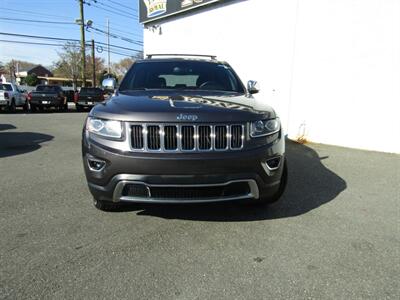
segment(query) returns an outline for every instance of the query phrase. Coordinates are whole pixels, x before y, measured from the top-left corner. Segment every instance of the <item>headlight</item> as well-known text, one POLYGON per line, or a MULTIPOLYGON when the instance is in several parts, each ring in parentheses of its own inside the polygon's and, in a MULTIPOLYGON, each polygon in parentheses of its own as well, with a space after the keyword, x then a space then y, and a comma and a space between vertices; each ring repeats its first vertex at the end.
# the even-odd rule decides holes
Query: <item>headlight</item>
POLYGON ((256 121, 251 123, 251 131, 250 133, 251 137, 257 137, 270 135, 275 133, 279 131, 280 129, 280 122, 278 118, 274 119, 266 120, 262 120, 256 121))
POLYGON ((89 117, 87 121, 86 128, 89 132, 94 133, 101 136, 112 138, 121 138, 122 136, 122 125, 120 121, 108 120, 100 119, 89 117))

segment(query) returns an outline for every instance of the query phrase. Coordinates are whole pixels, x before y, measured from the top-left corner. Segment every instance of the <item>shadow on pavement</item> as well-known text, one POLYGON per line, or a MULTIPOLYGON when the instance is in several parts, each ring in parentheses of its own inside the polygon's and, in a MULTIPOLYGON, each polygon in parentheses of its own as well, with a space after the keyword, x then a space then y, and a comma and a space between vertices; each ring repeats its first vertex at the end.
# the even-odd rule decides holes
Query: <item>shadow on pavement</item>
MULTIPOLYGON (((18 155, 34 151, 40 148, 42 143, 52 140, 54 138, 53 136, 39 133, 29 132, 0 132, 0 158, 18 155)), ((8 124, 0 124, 0 130, 15 129, 16 127, 12 125, 8 124)))
POLYGON ((282 198, 276 203, 267 207, 259 206, 255 206, 239 203, 225 203, 186 205, 174 205, 126 204, 118 211, 137 211, 137 215, 146 215, 169 219, 178 219, 198 221, 251 221, 284 218, 302 215, 331 201, 347 187, 346 182, 336 174, 325 167, 321 162, 322 159, 327 159, 329 157, 324 157, 320 158, 314 150, 307 146, 290 141, 287 141, 286 150, 289 171, 288 184, 282 198))
POLYGON ((17 129, 16 128, 14 125, 10 124, 0 124, 0 131, 13 129, 17 129))

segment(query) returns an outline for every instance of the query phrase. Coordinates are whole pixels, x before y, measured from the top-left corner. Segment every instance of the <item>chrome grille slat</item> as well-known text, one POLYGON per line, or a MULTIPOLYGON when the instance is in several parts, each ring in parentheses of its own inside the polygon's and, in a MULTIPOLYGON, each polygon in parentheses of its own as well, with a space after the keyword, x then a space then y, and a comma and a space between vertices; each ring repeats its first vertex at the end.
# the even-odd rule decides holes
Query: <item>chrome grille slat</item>
POLYGON ((132 151, 169 152, 195 152, 218 151, 240 150, 244 147, 245 125, 241 124, 231 124, 233 125, 217 124, 213 125, 209 124, 140 124, 129 124, 130 128, 130 142, 132 151))

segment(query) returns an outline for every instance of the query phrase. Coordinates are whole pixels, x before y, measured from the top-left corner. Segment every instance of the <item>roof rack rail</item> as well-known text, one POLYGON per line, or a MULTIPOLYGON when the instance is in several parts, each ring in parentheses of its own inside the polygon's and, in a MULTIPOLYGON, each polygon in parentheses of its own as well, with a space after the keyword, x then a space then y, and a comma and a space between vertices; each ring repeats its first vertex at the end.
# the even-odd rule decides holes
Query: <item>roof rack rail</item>
POLYGON ((150 59, 155 56, 183 56, 200 57, 209 57, 214 60, 216 59, 216 55, 211 55, 193 54, 147 54, 147 58, 150 59))

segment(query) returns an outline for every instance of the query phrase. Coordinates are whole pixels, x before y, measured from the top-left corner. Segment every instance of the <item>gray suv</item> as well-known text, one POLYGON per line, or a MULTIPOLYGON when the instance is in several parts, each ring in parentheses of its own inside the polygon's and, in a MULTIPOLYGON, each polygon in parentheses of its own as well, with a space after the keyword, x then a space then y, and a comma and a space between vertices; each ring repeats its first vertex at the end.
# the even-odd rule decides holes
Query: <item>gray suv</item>
MULTIPOLYGON (((159 55, 149 55, 146 59, 135 61, 110 100, 97 105, 90 111, 84 126, 82 144, 83 163, 89 188, 97 208, 104 210, 114 209, 123 202, 170 203, 197 203, 240 200, 246 202, 268 204, 278 200, 284 190, 287 179, 287 169, 285 157, 285 143, 279 118, 271 107, 252 96, 259 91, 257 83, 251 80, 246 89, 230 65, 211 56, 159 55)), ((114 81, 110 81, 108 88, 113 88, 114 81)))

